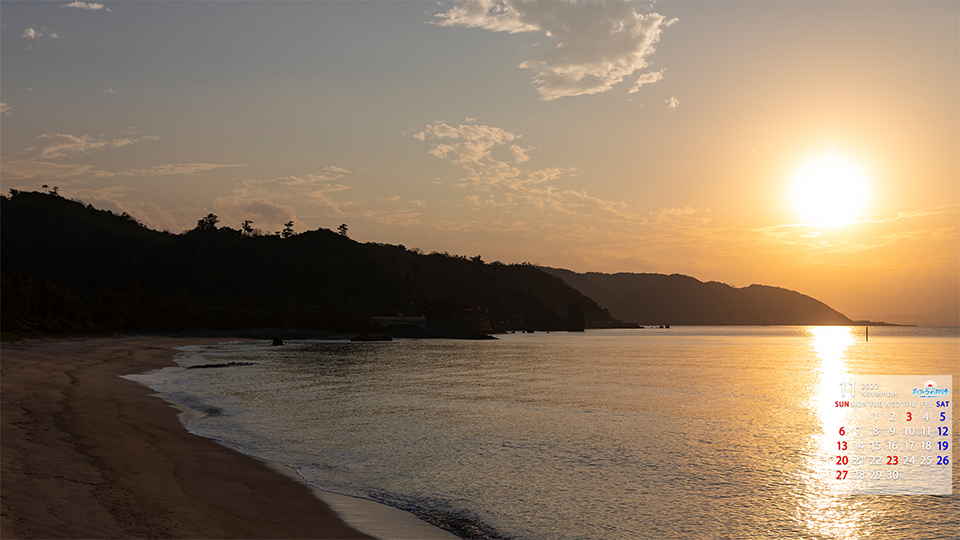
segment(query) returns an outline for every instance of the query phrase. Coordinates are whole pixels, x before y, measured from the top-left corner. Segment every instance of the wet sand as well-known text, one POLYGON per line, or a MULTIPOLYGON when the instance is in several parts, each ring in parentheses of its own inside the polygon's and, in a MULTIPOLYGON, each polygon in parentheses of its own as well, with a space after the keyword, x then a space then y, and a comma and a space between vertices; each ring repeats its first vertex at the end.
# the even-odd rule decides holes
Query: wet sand
POLYGON ((0 344, 0 534, 5 538, 371 538, 346 525, 326 504, 314 497, 309 488, 255 460, 212 441, 189 434, 177 419, 178 410, 151 394, 150 389, 118 376, 172 366, 173 347, 219 341, 211 338, 118 337, 97 339, 39 340, 0 344))

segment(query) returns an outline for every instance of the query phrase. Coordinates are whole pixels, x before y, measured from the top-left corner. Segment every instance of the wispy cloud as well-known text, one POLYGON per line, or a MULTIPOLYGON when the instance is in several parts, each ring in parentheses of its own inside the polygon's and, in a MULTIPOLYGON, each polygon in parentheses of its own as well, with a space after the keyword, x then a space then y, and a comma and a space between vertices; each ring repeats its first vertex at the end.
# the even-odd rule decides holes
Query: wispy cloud
POLYGON ((330 182, 338 180, 352 173, 352 171, 334 166, 323 167, 323 172, 318 174, 307 174, 279 177, 263 181, 255 179, 249 179, 244 181, 244 185, 250 187, 284 186, 301 187, 331 186, 330 182))
POLYGON ((226 168, 247 167, 247 164, 225 164, 203 163, 177 163, 156 166, 145 169, 130 169, 118 172, 110 172, 98 171, 95 175, 99 177, 134 176, 145 176, 149 177, 179 175, 193 176, 205 171, 226 168))
POLYGON ((127 137, 109 140, 87 135, 76 135, 60 133, 51 133, 38 136, 40 144, 24 149, 24 153, 36 152, 39 159, 47 159, 63 157, 72 154, 87 154, 97 150, 120 147, 142 141, 158 140, 160 137, 150 136, 135 138, 127 137))
POLYGON ((430 225, 421 220, 422 214, 418 212, 399 210, 401 211, 389 210, 377 210, 369 209, 367 210, 357 210, 344 215, 344 217, 358 217, 366 219, 378 224, 396 227, 413 227, 417 228, 430 227, 430 225))
POLYGON ((450 139, 450 143, 444 142, 436 143, 430 153, 435 156, 444 159, 452 157, 452 163, 456 165, 462 165, 470 163, 479 163, 489 158, 491 149, 495 147, 517 139, 519 136, 499 128, 482 125, 470 124, 461 124, 455 127, 449 125, 443 122, 437 122, 412 135, 418 140, 423 141, 427 139, 445 141, 450 139))
POLYGON ((665 68, 658 71, 645 73, 639 77, 633 87, 629 91, 629 93, 636 93, 643 85, 650 84, 662 80, 664 77, 665 68))
MULTIPOLYGON (((627 77, 649 66, 648 58, 654 53, 663 29, 676 23, 677 19, 667 20, 658 13, 642 14, 637 12, 634 4, 623 2, 525 1, 516 0, 470 0, 457 3, 436 15, 438 26, 480 28, 495 32, 520 33, 541 32, 556 42, 556 47, 535 59, 522 62, 519 67, 535 71, 534 83, 543 100, 550 101, 563 97, 594 94, 607 91, 627 77)), ((663 70, 641 74, 631 91, 663 78, 663 70)))
POLYGON ((541 210, 583 217, 601 216, 605 219, 639 219, 640 215, 622 201, 610 201, 590 196, 584 190, 562 189, 556 185, 559 180, 577 176, 577 168, 559 167, 527 168, 523 166, 531 160, 527 150, 511 143, 521 136, 499 128, 485 125, 463 124, 452 126, 443 122, 437 122, 410 134, 416 139, 433 145, 427 152, 460 167, 466 174, 458 180, 457 186, 475 191, 466 197, 473 207, 495 207, 508 208, 520 205, 529 205, 541 210))
POLYGON ((884 220, 877 220, 874 222, 885 222, 894 221, 902 219, 906 219, 953 214, 957 214, 960 209, 960 205, 956 204, 949 204, 936 207, 904 212, 898 212, 898 216, 884 220))
POLYGON ((288 199, 328 208, 335 214, 341 213, 343 208, 354 205, 352 201, 333 200, 331 194, 347 190, 351 187, 337 181, 352 173, 350 170, 334 166, 326 166, 317 174, 308 174, 279 177, 267 180, 251 179, 243 180, 238 187, 231 192, 231 196, 238 200, 288 199))
POLYGON ((523 163, 529 160, 528 148, 526 149, 516 145, 511 145, 509 149, 513 152, 515 161, 518 163, 523 163))
POLYGON ((40 177, 45 175, 54 178, 63 178, 82 175, 89 175, 96 178, 133 177, 153 177, 179 175, 192 176, 207 171, 226 168, 247 167, 247 164, 178 163, 159 165, 147 168, 129 169, 118 171, 97 170, 91 165, 81 165, 52 162, 48 160, 72 156, 85 155, 111 148, 121 148, 142 142, 159 140, 160 137, 150 135, 134 136, 136 131, 126 130, 123 137, 109 138, 98 136, 51 133, 38 136, 39 144, 27 148, 20 153, 31 156, 27 159, 3 162, 3 178, 11 180, 19 180, 40 177))
POLYGON ((665 102, 668 112, 671 112, 679 107, 680 102, 679 99, 672 95, 669 99, 665 100, 665 102))
MULTIPOLYGON (((834 224, 828 227, 830 229, 835 229, 837 225, 843 226, 863 224, 882 224, 891 223, 904 220, 956 214, 960 211, 960 205, 956 204, 949 204, 940 206, 909 211, 900 211, 894 216, 886 218, 877 218, 865 219, 838 224, 834 224)), ((772 231, 789 229, 814 230, 818 230, 822 227, 816 224, 800 223, 789 223, 787 224, 777 225, 755 229, 757 231, 772 231)))
POLYGON ((264 229, 268 233, 274 230, 279 230, 289 221, 294 221, 294 228, 303 229, 304 224, 298 220, 296 212, 293 207, 266 199, 247 199, 236 197, 221 197, 214 200, 212 206, 215 213, 221 218, 221 222, 226 226, 237 228, 246 220, 250 220, 255 227, 264 229))
MULTIPOLYGON (((711 236, 707 244, 717 255, 731 255, 734 250, 740 254, 793 254, 795 260, 810 264, 818 264, 828 260, 837 265, 837 255, 857 256, 857 265, 885 250, 897 249, 897 259, 908 259, 908 254, 914 251, 925 251, 923 257, 929 258, 940 249, 935 247, 938 243, 955 246, 960 236, 960 228, 957 223, 960 205, 952 204, 898 213, 888 218, 866 220, 825 228, 807 224, 790 224, 753 228, 726 228, 704 229, 703 234, 711 236)), ((877 259, 876 264, 891 264, 885 256, 877 259)), ((947 250, 942 254, 947 258, 954 257, 956 252, 947 250)), ((853 259, 847 259, 849 264, 854 264, 853 259)))
POLYGON ((418 140, 431 143, 432 147, 428 152, 438 158, 448 160, 454 165, 458 165, 468 172, 468 176, 461 178, 458 185, 488 188, 496 186, 507 189, 514 189, 543 183, 574 171, 556 167, 537 170, 521 169, 509 162, 524 163, 530 159, 527 150, 511 143, 521 136, 497 127, 474 124, 461 124, 454 127, 443 122, 437 122, 418 131, 413 132, 412 136, 418 140), (496 148, 498 156, 492 155, 496 148))
POLYGON ((13 106, 9 105, 6 103, 0 103, 0 114, 7 114, 10 110, 14 108, 13 106))
MULTIPOLYGON (((690 218, 694 216, 697 216, 703 212, 702 210, 695 209, 689 206, 687 206, 680 208, 663 208, 650 213, 652 219, 658 222, 661 222, 677 218, 690 218)), ((702 223, 706 223, 711 220, 703 215, 695 218, 702 223)))
POLYGON ((61 36, 55 31, 52 31, 44 27, 36 28, 31 27, 24 30, 22 37, 28 39, 37 39, 41 37, 46 36, 52 39, 57 39, 61 36))
MULTIPOLYGON (((66 164, 35 160, 18 160, 8 161, 2 162, 2 176, 4 180, 21 180, 48 176, 52 178, 65 178, 74 176, 87 175, 97 178, 136 177, 154 177, 178 175, 193 176, 206 171, 225 168, 248 167, 244 164, 183 163, 160 165, 145 169, 129 169, 121 171, 111 171, 97 170, 91 165, 66 164)), ((123 141, 115 141, 121 146, 123 141)))
POLYGON ((90 173, 94 168, 90 165, 63 164, 43 161, 29 160, 3 160, 0 164, 0 176, 4 181, 25 180, 36 178, 44 178, 59 179, 82 175, 90 173))
POLYGON ((108 12, 112 11, 100 3, 91 3, 80 1, 74 1, 67 4, 61 5, 60 7, 74 8, 91 11, 96 11, 103 10, 108 12))
POLYGON ((68 154, 84 154, 107 147, 109 142, 85 135, 77 136, 67 134, 54 133, 50 134, 44 134, 36 137, 42 141, 40 145, 27 148, 27 151, 39 151, 39 158, 44 159, 63 157, 68 154))

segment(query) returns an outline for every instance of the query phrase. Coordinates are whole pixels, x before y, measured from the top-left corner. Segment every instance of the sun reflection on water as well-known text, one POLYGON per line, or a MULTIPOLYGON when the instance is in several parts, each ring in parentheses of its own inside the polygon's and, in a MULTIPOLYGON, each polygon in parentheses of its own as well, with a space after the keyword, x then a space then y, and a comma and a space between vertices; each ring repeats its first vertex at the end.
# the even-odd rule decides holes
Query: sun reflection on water
MULTIPOLYGON (((863 524, 867 518, 868 509, 860 502, 849 497, 849 483, 836 480, 837 470, 849 468, 837 465, 837 456, 848 454, 837 445, 847 438, 840 435, 840 429, 845 426, 846 413, 849 409, 837 408, 833 402, 841 398, 841 382, 852 379, 848 369, 848 350, 857 342, 851 327, 835 326, 807 327, 809 342, 818 363, 814 371, 817 378, 807 405, 814 413, 813 423, 819 425, 810 438, 806 454, 806 463, 798 470, 800 490, 796 518, 815 536, 842 540, 858 538, 863 524)), ((848 387, 847 396, 854 390, 848 387)))

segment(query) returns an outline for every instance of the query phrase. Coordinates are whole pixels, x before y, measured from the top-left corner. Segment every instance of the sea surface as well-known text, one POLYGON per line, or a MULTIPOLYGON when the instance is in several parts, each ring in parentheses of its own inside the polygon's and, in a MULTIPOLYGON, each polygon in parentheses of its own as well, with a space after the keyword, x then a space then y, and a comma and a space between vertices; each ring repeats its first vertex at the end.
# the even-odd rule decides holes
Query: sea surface
MULTIPOLYGON (((267 342, 239 342, 184 348, 175 366, 132 378, 205 415, 188 422, 190 432, 222 442, 252 456, 294 467, 310 484, 328 491, 370 499, 408 510, 465 538, 551 539, 794 538, 829 539, 955 539, 960 537, 960 489, 954 472, 951 495, 852 495, 834 477, 837 381, 872 375, 952 376, 952 394, 960 384, 960 331, 956 328, 871 327, 867 341, 863 327, 676 327, 669 329, 592 330, 582 333, 507 334, 491 341, 397 340, 391 342, 293 341, 275 348, 267 342)), ((954 414, 949 455, 956 446, 958 417, 954 414)))

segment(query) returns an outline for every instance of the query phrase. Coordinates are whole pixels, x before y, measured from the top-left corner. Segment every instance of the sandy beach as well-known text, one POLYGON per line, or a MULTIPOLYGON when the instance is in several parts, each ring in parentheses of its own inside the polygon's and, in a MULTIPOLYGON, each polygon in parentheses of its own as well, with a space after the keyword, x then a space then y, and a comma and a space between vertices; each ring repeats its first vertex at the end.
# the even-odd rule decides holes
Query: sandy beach
POLYGON ((173 347, 214 342, 212 338, 121 337, 117 338, 25 341, 1 344, 0 391, 2 398, 2 457, 0 535, 10 538, 371 538, 346 525, 328 506, 312 495, 310 489, 256 460, 230 450, 213 441, 189 434, 177 419, 178 410, 154 396, 148 388, 119 377, 172 365, 173 347))

